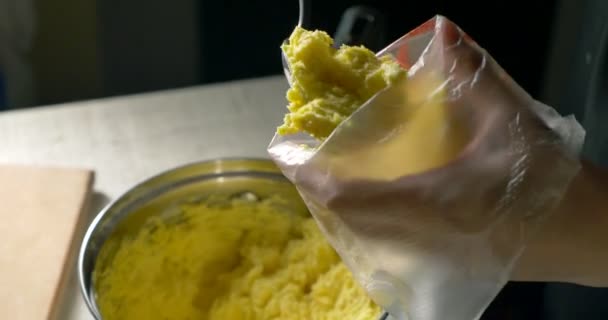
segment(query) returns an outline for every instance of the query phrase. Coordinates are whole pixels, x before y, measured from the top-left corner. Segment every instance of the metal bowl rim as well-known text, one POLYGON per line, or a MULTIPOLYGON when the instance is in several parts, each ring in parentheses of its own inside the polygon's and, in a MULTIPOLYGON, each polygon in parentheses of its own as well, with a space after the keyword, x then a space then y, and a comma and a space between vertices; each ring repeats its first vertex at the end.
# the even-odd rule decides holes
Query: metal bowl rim
MULTIPOLYGON (((260 157, 224 157, 214 159, 202 160, 190 162, 165 170, 141 180, 140 182, 134 184, 120 195, 112 200, 97 213, 95 217, 90 223, 82 239, 78 253, 77 265, 79 286, 82 295, 91 314, 98 320, 102 320, 101 316, 99 313, 91 295, 91 291, 86 288, 85 281, 84 258, 92 236, 102 218, 121 200, 125 198, 133 190, 142 186, 155 179, 172 172, 181 170, 190 167, 204 164, 228 162, 247 161, 272 164, 272 160, 260 157)), ((280 170, 276 172, 280 175, 280 170)))

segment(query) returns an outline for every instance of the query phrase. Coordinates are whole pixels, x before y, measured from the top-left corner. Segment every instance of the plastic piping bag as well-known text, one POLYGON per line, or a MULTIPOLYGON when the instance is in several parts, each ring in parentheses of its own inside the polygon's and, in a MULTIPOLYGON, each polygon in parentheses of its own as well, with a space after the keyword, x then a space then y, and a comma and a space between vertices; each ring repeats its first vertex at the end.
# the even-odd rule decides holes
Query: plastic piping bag
POLYGON ((408 72, 407 80, 376 94, 321 142, 305 134, 274 137, 268 148, 269 154, 287 178, 293 182, 327 238, 373 300, 398 320, 477 320, 508 280, 513 266, 538 227, 550 215, 580 167, 578 156, 586 133, 573 117, 562 117, 553 109, 535 100, 513 81, 495 61, 454 23, 442 16, 437 16, 396 41, 376 55, 392 55, 408 72), (424 156, 432 152, 440 154, 455 144, 460 139, 462 147, 453 159, 439 166, 425 168, 424 156), (411 109, 431 118, 413 135, 407 131, 420 124, 411 121, 411 109), (433 119, 451 119, 448 126, 461 126, 463 130, 445 131, 445 125, 433 126, 433 119), (444 132, 463 132, 455 135, 444 132))

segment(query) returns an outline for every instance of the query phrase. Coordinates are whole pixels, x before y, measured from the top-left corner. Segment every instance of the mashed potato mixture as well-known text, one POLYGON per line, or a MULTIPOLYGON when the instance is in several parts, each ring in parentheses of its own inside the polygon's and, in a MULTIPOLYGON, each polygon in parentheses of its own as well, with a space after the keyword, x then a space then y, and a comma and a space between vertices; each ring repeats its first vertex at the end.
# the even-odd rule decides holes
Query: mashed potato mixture
POLYGON ((168 223, 158 218, 149 220, 139 232, 129 237, 111 237, 102 248, 94 276, 98 305, 104 320, 144 319, 148 320, 241 319, 261 320, 272 319, 361 319, 377 319, 381 311, 367 296, 321 233, 312 217, 290 213, 280 198, 259 201, 237 200, 185 204, 180 207, 179 219, 168 223))
POLYGON ((297 27, 293 32, 287 44, 283 45, 282 49, 288 61, 291 73, 291 87, 287 94, 289 112, 284 119, 284 123, 278 130, 279 134, 290 134, 302 131, 307 133, 320 140, 329 136, 332 131, 366 101, 383 89, 406 76, 406 71, 388 56, 377 58, 373 52, 361 46, 343 46, 338 49, 333 48, 333 39, 326 33, 322 31, 310 31, 297 27))
POLYGON ((358 125, 367 132, 351 130, 351 135, 354 139, 353 143, 333 144, 331 152, 324 155, 328 172, 345 179, 365 179, 390 180, 427 171, 444 166, 458 157, 470 141, 470 133, 466 123, 467 113, 458 114, 457 110, 446 103, 447 92, 443 89, 444 77, 441 73, 419 73, 413 78, 390 56, 377 57, 373 52, 361 46, 342 46, 338 49, 333 48, 333 41, 326 32, 310 31, 297 27, 283 48, 291 72, 290 81, 291 86, 287 93, 288 112, 277 132, 281 135, 305 132, 322 142, 345 120, 377 93, 390 87, 388 98, 384 96, 390 103, 369 105, 374 109, 366 113, 366 122, 350 123, 351 128, 358 125))

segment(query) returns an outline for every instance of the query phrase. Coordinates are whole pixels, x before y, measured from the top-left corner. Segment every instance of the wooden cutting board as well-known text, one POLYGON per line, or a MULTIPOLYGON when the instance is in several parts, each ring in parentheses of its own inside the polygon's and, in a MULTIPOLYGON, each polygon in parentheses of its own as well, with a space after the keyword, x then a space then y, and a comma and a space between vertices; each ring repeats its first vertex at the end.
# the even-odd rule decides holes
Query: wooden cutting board
POLYGON ((72 252, 78 247, 79 239, 74 239, 77 231, 85 221, 83 212, 87 206, 93 179, 92 171, 78 169, 33 167, 13 165, 0 165, 0 318, 15 320, 38 320, 53 319, 59 296, 68 276, 64 270, 72 252))

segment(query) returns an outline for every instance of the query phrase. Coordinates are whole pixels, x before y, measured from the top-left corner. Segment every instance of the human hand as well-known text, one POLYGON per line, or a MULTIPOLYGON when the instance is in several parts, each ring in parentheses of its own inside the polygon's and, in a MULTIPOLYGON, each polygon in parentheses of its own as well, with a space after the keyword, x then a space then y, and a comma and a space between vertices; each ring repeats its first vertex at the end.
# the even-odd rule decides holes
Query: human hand
POLYGON ((508 279, 508 273, 536 227, 558 202, 578 168, 574 149, 582 143, 582 130, 574 120, 563 118, 533 99, 510 78, 490 56, 447 19, 440 17, 434 19, 431 30, 417 29, 382 52, 393 54, 411 69, 407 80, 380 93, 361 108, 313 152, 301 149, 295 144, 270 149, 271 155, 297 187, 327 237, 375 301, 395 315, 415 319, 473 319, 480 313, 508 279), (429 36, 411 64, 407 64, 413 46, 425 35, 429 36))

